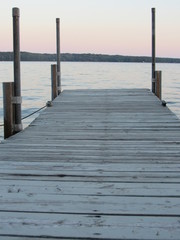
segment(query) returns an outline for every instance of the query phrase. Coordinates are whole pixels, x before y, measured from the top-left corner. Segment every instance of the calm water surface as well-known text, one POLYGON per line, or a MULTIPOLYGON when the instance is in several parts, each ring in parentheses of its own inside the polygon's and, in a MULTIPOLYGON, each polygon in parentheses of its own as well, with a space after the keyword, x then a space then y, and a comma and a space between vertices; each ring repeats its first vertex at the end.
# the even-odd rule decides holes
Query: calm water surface
MULTIPOLYGON (((134 88, 151 88, 151 64, 143 63, 111 63, 67 62, 61 62, 62 76, 62 86, 63 90, 68 89, 103 89, 134 88)), ((21 73, 22 95, 23 99, 22 112, 23 117, 44 106, 47 101, 51 99, 51 64, 55 64, 50 62, 21 62, 21 73)), ((180 118, 180 64, 157 64, 157 70, 162 70, 163 90, 163 98, 168 103, 168 107, 180 118)), ((13 62, 0 62, 0 125, 3 121, 2 82, 13 81, 13 62)), ((37 114, 23 121, 23 126, 25 127, 39 114, 37 114)), ((3 127, 0 127, 0 140, 3 140, 3 127)))

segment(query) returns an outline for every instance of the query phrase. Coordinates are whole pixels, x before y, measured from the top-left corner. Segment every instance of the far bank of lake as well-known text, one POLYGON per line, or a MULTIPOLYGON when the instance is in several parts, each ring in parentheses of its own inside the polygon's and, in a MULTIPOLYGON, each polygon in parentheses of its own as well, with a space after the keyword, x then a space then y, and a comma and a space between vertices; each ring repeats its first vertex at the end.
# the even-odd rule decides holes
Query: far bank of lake
MULTIPOLYGON (((131 56, 117 55, 97 54, 83 53, 79 54, 75 53, 62 53, 61 56, 61 61, 70 62, 123 62, 121 63, 126 62, 131 63, 129 62, 140 63, 151 63, 152 59, 151 57, 147 56, 131 56)), ((39 53, 21 52, 21 61, 56 61, 56 54, 52 54, 44 53, 45 54, 39 53)), ((180 63, 180 59, 178 58, 157 57, 156 60, 157 63, 180 63)), ((0 52, 0 61, 13 61, 13 52, 0 52)))

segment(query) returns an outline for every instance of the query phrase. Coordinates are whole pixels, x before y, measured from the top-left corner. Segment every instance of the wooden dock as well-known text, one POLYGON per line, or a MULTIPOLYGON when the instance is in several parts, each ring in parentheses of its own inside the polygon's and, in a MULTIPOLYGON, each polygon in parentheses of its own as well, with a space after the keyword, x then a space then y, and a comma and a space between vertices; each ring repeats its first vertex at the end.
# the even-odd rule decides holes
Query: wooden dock
POLYGON ((0 240, 61 239, 131 239, 135 240, 171 239, 176 240, 180 239, 180 121, 167 107, 163 107, 160 100, 147 89, 123 89, 121 90, 81 90, 63 91, 60 96, 55 99, 52 106, 43 111, 40 115, 29 127, 0 144, 0 240))

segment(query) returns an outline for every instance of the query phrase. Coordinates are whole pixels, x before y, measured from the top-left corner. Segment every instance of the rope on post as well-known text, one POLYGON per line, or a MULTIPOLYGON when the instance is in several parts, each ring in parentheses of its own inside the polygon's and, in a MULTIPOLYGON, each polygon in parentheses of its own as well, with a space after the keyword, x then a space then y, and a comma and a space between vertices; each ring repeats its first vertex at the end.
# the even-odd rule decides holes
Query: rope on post
POLYGON ((37 110, 32 113, 31 113, 28 115, 22 118, 21 120, 23 120, 31 116, 40 111, 46 107, 48 106, 46 105, 37 110))
MULTIPOLYGON (((47 103, 51 101, 48 101, 45 106, 42 107, 37 110, 22 118, 21 120, 27 119, 29 117, 37 113, 50 105, 50 104, 47 103)), ((0 127, 4 127, 4 124, 0 124, 0 127)), ((52 107, 52 104, 51 105, 52 107)))

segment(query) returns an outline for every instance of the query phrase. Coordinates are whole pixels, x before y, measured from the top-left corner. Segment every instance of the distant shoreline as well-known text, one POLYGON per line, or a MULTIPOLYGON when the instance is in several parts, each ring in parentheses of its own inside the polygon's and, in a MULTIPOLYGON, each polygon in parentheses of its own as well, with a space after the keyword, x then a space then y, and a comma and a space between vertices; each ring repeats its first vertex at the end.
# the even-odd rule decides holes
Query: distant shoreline
MULTIPOLYGON (((79 54, 73 53, 62 53, 61 56, 61 61, 66 62, 125 62, 150 63, 151 61, 151 57, 145 56, 131 56, 117 55, 97 54, 83 53, 79 54)), ((21 52, 21 61, 56 61, 56 54, 43 53, 39 53, 21 52)), ((180 63, 180 58, 161 58, 157 57, 156 59, 157 63, 180 63)), ((0 52, 0 61, 13 61, 13 53, 11 52, 0 52)))

